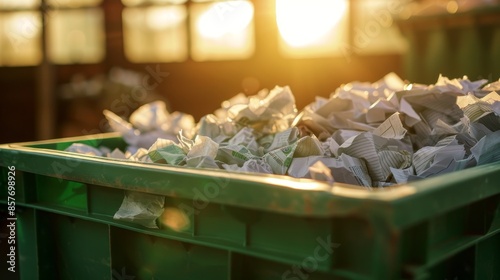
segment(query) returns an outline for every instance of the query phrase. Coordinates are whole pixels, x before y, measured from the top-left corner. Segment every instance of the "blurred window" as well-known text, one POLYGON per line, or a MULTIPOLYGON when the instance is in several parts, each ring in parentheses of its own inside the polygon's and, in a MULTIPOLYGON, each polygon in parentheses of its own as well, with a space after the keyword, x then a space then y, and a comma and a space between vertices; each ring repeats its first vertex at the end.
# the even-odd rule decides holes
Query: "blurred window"
MULTIPOLYGON (((128 7, 123 10, 123 26, 124 48, 126 57, 132 62, 180 62, 186 60, 188 55, 187 46, 187 29, 186 22, 187 14, 185 5, 153 5, 155 6, 137 7, 128 7)), ((125 2, 142 2, 138 0, 129 0, 125 2)))
POLYGON ((102 9, 99 6, 102 0, 47 0, 47 3, 53 10, 47 14, 47 43, 49 60, 57 64, 97 63, 103 60, 105 56, 105 46, 104 17, 102 9))
POLYGON ((133 62, 181 62, 187 60, 189 56, 196 61, 219 60, 234 60, 250 58, 254 51, 254 31, 253 22, 254 10, 251 2, 245 0, 217 1, 192 1, 188 9, 187 0, 121 0, 125 7, 123 11, 123 23, 124 49, 126 57, 133 62))
MULTIPOLYGON (((252 56, 254 52, 254 9, 253 4, 249 1, 218 1, 220 2, 202 3, 195 3, 191 5, 190 13, 191 41, 191 52, 192 58, 196 61, 219 60, 231 60, 246 59, 252 56)), ((207 2, 205 1, 193 1, 196 2, 207 2)))
POLYGON ((29 66, 36 65, 40 62, 42 57, 41 48, 41 20, 40 13, 36 10, 40 4, 40 0, 0 0, 0 66, 29 66))
POLYGON ((54 7, 60 7, 58 8, 65 7, 70 7, 77 8, 88 7, 97 6, 103 1, 101 0, 46 0, 47 4, 54 7))
POLYGON ((401 15, 409 1, 379 0, 358 0, 354 1, 344 0, 276 0, 276 17, 279 33, 279 46, 282 56, 293 58, 302 58, 349 55, 353 53, 363 55, 397 53, 403 53, 407 47, 407 43, 393 22, 393 18, 401 15))
POLYGON ((284 56, 294 58, 303 58, 333 56, 341 55, 346 44, 348 44, 349 5, 349 1, 345 0, 276 0, 276 20, 280 36, 279 41, 279 45, 280 51, 284 56))
POLYGON ((58 64, 91 63, 99 62, 105 57, 104 34, 104 24, 103 11, 99 6, 102 0, 46 0, 47 8, 41 9, 41 0, 0 0, 0 66, 31 66, 38 65, 42 59, 42 9, 45 14, 47 51, 49 60, 58 64))
POLYGON ((35 11, 22 11, 0 11, 0 66, 31 66, 39 64, 42 58, 41 45, 41 22, 40 13, 35 11))
MULTIPOLYGON (((122 13, 124 49, 127 59, 134 63, 155 62, 182 62, 190 58, 196 61, 240 60, 250 58, 255 52, 254 17, 254 4, 248 0, 121 0, 125 7, 122 13)), ((283 57, 301 58, 339 56, 352 53, 367 54, 402 53, 408 46, 391 18, 401 12, 405 1, 381 0, 275 0, 276 22, 279 33, 278 48, 283 57)), ((57 64, 98 63, 105 58, 105 38, 102 0, 46 0, 47 7, 41 8, 41 0, 0 0, 0 66, 27 66, 39 64, 42 59, 42 35, 46 34, 48 60, 57 64), (46 21, 45 32, 42 32, 42 11, 46 21)))
POLYGON ((5 10, 29 9, 33 9, 37 8, 40 4, 40 0, 0 0, 0 9, 5 10))

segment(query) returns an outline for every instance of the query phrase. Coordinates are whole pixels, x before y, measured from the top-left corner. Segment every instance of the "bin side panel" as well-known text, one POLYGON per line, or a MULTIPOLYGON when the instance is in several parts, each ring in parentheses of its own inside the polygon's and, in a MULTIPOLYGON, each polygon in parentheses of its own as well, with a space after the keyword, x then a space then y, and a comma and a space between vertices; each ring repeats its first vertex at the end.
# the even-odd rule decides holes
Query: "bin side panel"
POLYGON ((97 223, 55 214, 43 213, 50 221, 50 226, 52 230, 54 246, 53 250, 56 258, 53 261, 57 263, 59 275, 59 279, 109 279, 111 264, 109 240, 109 226, 105 224, 97 223))
POLYGON ((165 279, 188 280, 203 279, 212 280, 220 280, 229 279, 229 255, 228 251, 216 249, 204 246, 196 245, 183 242, 130 231, 113 227, 111 229, 111 242, 113 265, 113 271, 126 271, 127 275, 139 279, 165 279))

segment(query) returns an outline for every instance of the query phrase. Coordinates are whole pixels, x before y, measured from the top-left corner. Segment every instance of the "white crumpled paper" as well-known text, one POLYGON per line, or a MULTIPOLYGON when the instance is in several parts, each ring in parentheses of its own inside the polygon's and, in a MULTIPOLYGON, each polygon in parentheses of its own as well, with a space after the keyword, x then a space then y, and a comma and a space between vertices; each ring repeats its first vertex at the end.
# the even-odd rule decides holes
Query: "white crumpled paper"
POLYGON ((122 220, 137 223, 149 228, 158 228, 156 220, 163 212, 165 198, 162 196, 138 192, 128 191, 125 195, 123 202, 113 218, 117 220, 122 220))
POLYGON ((466 77, 454 80, 440 75, 434 85, 408 84, 394 73, 390 73, 375 83, 355 82, 343 85, 334 91, 329 98, 319 97, 299 113, 296 109, 294 97, 289 87, 276 87, 270 91, 263 90, 254 96, 237 95, 229 100, 223 102, 221 108, 202 118, 196 126, 189 115, 178 113, 169 114, 161 102, 146 104, 133 113, 128 122, 108 111, 104 112, 113 130, 121 133, 130 146, 128 151, 101 151, 95 148, 69 147, 70 151, 100 155, 108 155, 123 159, 196 168, 210 168, 241 172, 269 173, 319 179, 329 182, 340 182, 368 187, 382 187, 451 172, 473 166, 497 161, 500 157, 497 152, 500 140, 497 135, 500 130, 500 97, 497 92, 500 88, 500 81, 485 85, 485 80, 471 81, 466 77))
POLYGON ((104 110, 103 114, 105 115, 112 130, 122 134, 124 139, 130 146, 147 149, 159 138, 169 139, 176 141, 178 132, 182 130, 186 133, 191 133, 195 126, 194 118, 191 115, 178 112, 170 114, 166 109, 166 104, 162 101, 156 101, 142 106, 132 113, 128 122, 114 113, 108 110, 104 110))
MULTIPOLYGON (((294 96, 289 87, 277 87, 270 91, 264 90, 250 97, 240 94, 222 103, 222 108, 202 118, 196 126, 191 116, 178 112, 169 114, 161 102, 146 104, 132 114, 129 122, 109 111, 103 112, 113 130, 121 133, 129 146, 125 152, 73 143, 66 151, 99 156, 107 156, 124 160, 198 168, 224 169, 233 172, 245 172, 286 175, 298 178, 310 178, 327 182, 357 185, 370 189, 405 183, 484 164, 500 161, 500 80, 482 87, 486 80, 470 81, 465 77, 456 80, 441 76, 434 85, 408 84, 392 73, 375 83, 353 82, 340 87, 328 98, 320 97, 297 113, 294 96)), ((128 192, 114 218, 138 223, 147 227, 157 228, 156 219, 162 214, 164 197, 136 192, 128 192)))

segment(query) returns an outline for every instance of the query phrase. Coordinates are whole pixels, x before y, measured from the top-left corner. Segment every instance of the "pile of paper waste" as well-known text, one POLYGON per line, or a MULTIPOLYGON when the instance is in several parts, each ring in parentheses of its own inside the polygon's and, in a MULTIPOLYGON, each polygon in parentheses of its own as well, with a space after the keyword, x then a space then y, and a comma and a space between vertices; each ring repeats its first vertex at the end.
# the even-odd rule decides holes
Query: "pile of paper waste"
MULTIPOLYGON (((74 143, 67 151, 140 162, 199 168, 223 169, 232 172, 251 172, 276 174, 363 186, 369 189, 403 183, 493 162, 500 161, 500 84, 500 80, 486 85, 487 80, 469 81, 467 77, 451 80, 441 75, 435 85, 407 84, 392 72, 376 83, 353 82, 341 86, 327 98, 319 97, 299 113, 296 108, 294 97, 289 87, 276 87, 270 91, 264 90, 249 98, 241 93, 222 103, 222 108, 204 117, 196 124, 191 115, 177 112, 169 113, 163 103, 158 101, 144 105, 131 115, 128 122, 110 111, 103 112, 113 131, 120 132, 129 146, 126 151, 110 150, 105 147, 96 148, 74 143)), ((157 220, 164 212, 164 196, 129 191, 114 218, 134 222, 152 228, 158 228, 157 220)))
POLYGON ((470 81, 466 77, 451 80, 441 75, 434 85, 406 84, 393 72, 376 83, 353 82, 341 86, 327 98, 319 97, 299 113, 296 108, 294 97, 289 87, 276 87, 270 91, 263 90, 256 95, 248 97, 241 93, 222 103, 222 107, 212 114, 204 116, 196 125, 191 115, 177 112, 169 113, 161 101, 150 103, 141 107, 131 115, 128 122, 110 111, 103 111, 113 131, 121 133, 129 146, 127 151, 109 151, 76 144, 66 149, 70 151, 140 161, 198 168, 212 168, 232 171, 269 173, 358 185, 370 188, 398 184, 500 160, 500 96, 496 91, 500 91, 500 80, 485 86, 486 80, 470 81))

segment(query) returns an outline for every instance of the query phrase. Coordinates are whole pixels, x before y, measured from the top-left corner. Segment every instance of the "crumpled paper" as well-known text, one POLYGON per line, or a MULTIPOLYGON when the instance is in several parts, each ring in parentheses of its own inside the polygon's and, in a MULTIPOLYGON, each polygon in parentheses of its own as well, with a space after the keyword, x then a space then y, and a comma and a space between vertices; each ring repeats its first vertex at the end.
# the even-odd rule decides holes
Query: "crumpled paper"
POLYGON ((122 220, 139 224, 149 228, 153 228, 157 229, 159 228, 155 220, 163 214, 165 197, 163 196, 131 191, 127 191, 120 207, 113 217, 115 220, 122 220))
MULTIPOLYGON (((440 76, 434 85, 408 84, 392 73, 374 83, 355 82, 343 85, 333 92, 329 98, 319 97, 300 112, 296 110, 294 98, 289 87, 278 87, 249 97, 239 94, 222 104, 221 108, 202 118, 196 126, 191 116, 181 113, 168 113, 161 102, 146 104, 132 114, 129 123, 108 110, 104 112, 113 130, 121 133, 129 146, 126 151, 92 147, 74 143, 67 151, 97 156, 107 156, 124 160, 198 168, 222 169, 232 172, 245 172, 287 175, 298 178, 310 178, 330 183, 343 183, 370 188, 380 188, 422 179, 500 160, 500 80, 484 86, 485 80, 471 81, 466 77, 455 79, 440 76)), ((157 229, 156 220, 163 212, 164 197, 136 192, 127 192, 122 204, 113 218, 132 222, 157 229)))
POLYGON ((177 113, 169 114, 161 102, 146 104, 133 113, 128 122, 105 110, 111 127, 122 134, 130 146, 128 151, 103 151, 93 148, 71 147, 70 151, 107 155, 123 159, 196 168, 226 169, 230 171, 268 173, 321 179, 330 182, 340 182, 368 187, 383 187, 407 182, 496 161, 498 157, 496 132, 500 130, 500 96, 496 91, 500 89, 500 81, 485 85, 486 80, 470 81, 467 77, 452 79, 440 75, 435 84, 429 85, 407 83, 391 72, 376 83, 354 82, 343 85, 334 91, 329 98, 317 97, 314 102, 298 112, 295 105, 295 100, 289 87, 276 87, 270 91, 263 90, 254 96, 238 95, 222 103, 221 108, 202 118, 196 127, 187 114, 177 113))
POLYGON ((159 138, 169 139, 176 141, 178 132, 182 130, 185 133, 191 133, 195 126, 194 118, 191 115, 178 112, 170 114, 167 110, 164 101, 156 101, 142 106, 132 113, 128 122, 114 113, 105 109, 103 113, 107 119, 110 126, 113 131, 121 133, 127 144, 134 147, 147 149, 159 138))

